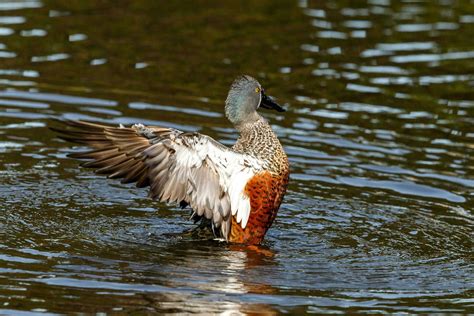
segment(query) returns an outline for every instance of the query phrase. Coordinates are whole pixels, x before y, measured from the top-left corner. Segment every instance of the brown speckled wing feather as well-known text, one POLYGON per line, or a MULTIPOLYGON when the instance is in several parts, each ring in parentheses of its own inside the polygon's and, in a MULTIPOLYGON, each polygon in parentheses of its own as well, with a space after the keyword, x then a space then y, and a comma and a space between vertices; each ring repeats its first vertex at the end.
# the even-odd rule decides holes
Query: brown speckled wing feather
MULTIPOLYGON (((121 183, 128 183, 137 182, 137 187, 145 187, 151 184, 148 175, 148 167, 144 162, 146 158, 143 154, 143 151, 150 146, 155 139, 149 139, 139 134, 137 130, 132 128, 118 127, 111 127, 87 122, 77 121, 64 121, 66 129, 50 128, 59 133, 61 139, 79 144, 88 146, 93 148, 93 150, 79 153, 73 153, 68 156, 74 158, 91 160, 81 164, 83 167, 96 168, 96 173, 107 175, 111 178, 122 178, 121 183)), ((156 138, 160 138, 160 133, 165 134, 170 133, 169 129, 156 128, 156 138)))

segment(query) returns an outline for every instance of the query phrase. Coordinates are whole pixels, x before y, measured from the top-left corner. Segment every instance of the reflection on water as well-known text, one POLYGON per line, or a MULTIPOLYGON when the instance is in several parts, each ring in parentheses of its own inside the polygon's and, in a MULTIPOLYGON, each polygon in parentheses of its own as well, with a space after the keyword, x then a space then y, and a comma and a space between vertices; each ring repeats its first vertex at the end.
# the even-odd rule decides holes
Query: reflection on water
POLYGON ((248 5, 238 1, 188 3, 162 1, 102 2, 40 1, 0 1, 0 314, 16 314, 19 310, 50 313, 93 312, 175 312, 204 313, 355 312, 462 313, 472 308, 473 280, 472 247, 474 179, 473 147, 474 131, 474 45, 467 40, 474 30, 474 6, 454 1, 431 2, 395 1, 262 1, 248 5), (288 152, 292 169, 290 188, 278 217, 263 246, 253 248, 192 240, 174 234, 192 227, 187 211, 146 200, 146 191, 98 177, 65 157, 68 152, 81 149, 58 140, 47 128, 56 119, 82 119, 114 124, 139 122, 205 133, 229 145, 238 137, 223 116, 223 102, 232 79, 241 72, 257 76, 269 93, 290 109, 284 114, 266 113, 288 152))

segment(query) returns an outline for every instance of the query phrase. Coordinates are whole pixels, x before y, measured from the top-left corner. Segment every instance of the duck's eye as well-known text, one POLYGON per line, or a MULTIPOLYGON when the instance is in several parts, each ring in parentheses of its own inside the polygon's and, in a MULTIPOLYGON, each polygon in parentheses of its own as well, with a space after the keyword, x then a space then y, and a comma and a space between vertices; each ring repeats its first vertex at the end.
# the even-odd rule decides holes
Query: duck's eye
POLYGON ((255 90, 256 93, 260 93, 261 89, 258 87, 256 87, 255 90))

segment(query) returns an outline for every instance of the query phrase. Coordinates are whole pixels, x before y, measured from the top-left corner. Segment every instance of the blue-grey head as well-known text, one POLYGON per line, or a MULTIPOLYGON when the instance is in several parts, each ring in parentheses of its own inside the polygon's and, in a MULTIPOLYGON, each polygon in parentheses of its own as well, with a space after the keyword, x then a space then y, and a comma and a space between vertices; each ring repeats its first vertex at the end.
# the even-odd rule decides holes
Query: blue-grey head
POLYGON ((264 90, 258 81, 252 77, 247 75, 243 75, 234 80, 230 88, 225 104, 225 112, 228 119, 235 125, 239 125, 244 122, 255 120, 259 117, 256 112, 259 107, 269 109, 273 109, 279 112, 284 112, 285 110, 264 93, 264 90))

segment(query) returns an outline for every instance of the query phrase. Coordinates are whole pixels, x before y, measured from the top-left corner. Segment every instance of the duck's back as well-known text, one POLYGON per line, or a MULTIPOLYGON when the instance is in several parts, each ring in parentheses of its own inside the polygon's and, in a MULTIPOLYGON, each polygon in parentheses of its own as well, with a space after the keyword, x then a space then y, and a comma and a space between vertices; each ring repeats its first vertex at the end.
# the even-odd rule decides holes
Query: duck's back
POLYGON ((265 168, 248 181, 245 190, 245 194, 250 198, 251 210, 247 226, 243 230, 233 217, 232 221, 231 232, 228 241, 240 243, 259 244, 262 240, 275 218, 287 188, 289 176, 289 165, 287 156, 277 137, 266 120, 262 119, 254 123, 241 127, 241 135, 236 143, 233 147, 235 151, 253 156, 265 162, 265 168))

